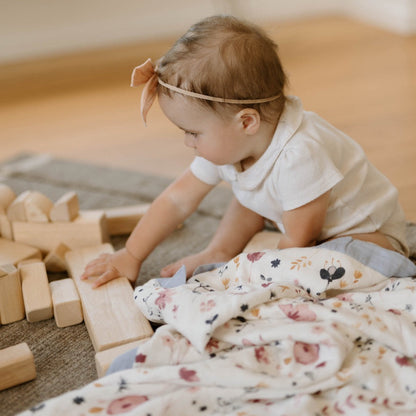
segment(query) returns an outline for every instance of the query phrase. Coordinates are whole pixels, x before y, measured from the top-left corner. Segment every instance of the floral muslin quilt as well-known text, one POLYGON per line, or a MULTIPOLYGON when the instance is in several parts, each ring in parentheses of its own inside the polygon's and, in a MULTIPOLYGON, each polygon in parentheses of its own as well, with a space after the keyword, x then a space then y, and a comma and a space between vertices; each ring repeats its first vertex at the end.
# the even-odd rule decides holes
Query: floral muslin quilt
POLYGON ((191 278, 187 284, 164 290, 155 278, 135 290, 135 302, 149 320, 166 324, 159 327, 153 337, 139 346, 134 368, 109 375, 79 389, 49 400, 28 411, 24 415, 178 415, 234 415, 238 416, 265 415, 305 415, 318 416, 341 415, 416 415, 416 282, 410 277, 389 279, 345 254, 321 248, 296 248, 241 254, 220 268, 191 278))

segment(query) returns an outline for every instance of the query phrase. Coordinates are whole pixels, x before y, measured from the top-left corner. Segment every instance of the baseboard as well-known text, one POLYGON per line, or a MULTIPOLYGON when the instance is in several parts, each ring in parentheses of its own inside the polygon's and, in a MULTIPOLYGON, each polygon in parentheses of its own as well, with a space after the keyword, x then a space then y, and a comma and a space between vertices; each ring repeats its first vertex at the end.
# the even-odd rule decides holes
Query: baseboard
POLYGON ((112 0, 77 0, 67 1, 45 0, 21 0, 13 2, 9 2, 0 19, 0 36, 2 43, 0 50, 0 64, 4 64, 26 60, 121 45, 131 43, 176 36, 182 33, 193 23, 203 17, 218 13, 232 13, 259 23, 268 20, 279 21, 302 17, 333 14, 345 14, 386 28, 404 34, 416 34, 416 0, 313 0, 243 0, 215 0, 205 1, 183 0, 155 0, 148 2, 133 0, 123 0, 116 3, 112 0))
POLYGON ((259 23, 270 18, 279 20, 302 16, 324 14, 333 9, 339 0, 290 0, 215 0, 200 1, 188 0, 155 0, 148 2, 133 0, 124 0, 117 2, 113 0, 75 0, 67 1, 45 0, 20 0, 16 2, 10 2, 0 19, 0 36, 2 43, 0 50, 0 64, 109 47, 132 43, 177 36, 185 32, 189 26, 206 16, 221 13, 235 14, 259 23))

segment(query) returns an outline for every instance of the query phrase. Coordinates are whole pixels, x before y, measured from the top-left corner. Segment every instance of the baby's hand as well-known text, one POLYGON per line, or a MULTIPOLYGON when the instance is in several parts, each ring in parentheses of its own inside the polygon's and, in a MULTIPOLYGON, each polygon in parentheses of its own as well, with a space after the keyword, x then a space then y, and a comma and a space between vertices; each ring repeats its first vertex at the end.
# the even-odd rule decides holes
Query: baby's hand
POLYGON ((206 249, 198 253, 190 255, 164 267, 160 272, 160 277, 172 277, 180 268, 183 264, 185 266, 187 275, 187 279, 191 277, 193 273, 198 266, 210 263, 216 263, 228 261, 231 259, 228 255, 220 251, 211 251, 206 249))
POLYGON ((91 277, 98 277, 93 283, 91 287, 96 288, 118 277, 125 276, 133 285, 136 280, 140 269, 141 263, 129 254, 126 249, 122 249, 113 254, 102 254, 96 259, 88 263, 81 277, 81 280, 85 280, 91 277))

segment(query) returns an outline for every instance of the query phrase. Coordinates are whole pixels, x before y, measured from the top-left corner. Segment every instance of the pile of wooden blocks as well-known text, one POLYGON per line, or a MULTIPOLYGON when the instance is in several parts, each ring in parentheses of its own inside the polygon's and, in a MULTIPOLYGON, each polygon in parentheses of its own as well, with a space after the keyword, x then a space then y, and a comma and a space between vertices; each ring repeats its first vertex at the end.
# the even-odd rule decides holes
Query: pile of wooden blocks
MULTIPOLYGON (((69 191, 54 203, 38 191, 26 191, 18 196, 6 184, 0 184, 0 323, 4 325, 26 318, 31 323, 54 317, 58 328, 79 324, 84 320, 96 352, 97 373, 102 376, 112 359, 124 349, 133 348, 139 340, 150 337, 154 331, 133 302, 133 290, 128 280, 122 277, 96 289, 92 289, 89 281, 82 281, 80 277, 87 263, 103 252, 112 253, 114 248, 107 242, 110 234, 120 234, 129 233, 147 209, 148 204, 107 210, 80 211, 77 194, 69 191), (47 272, 61 272, 67 270, 71 277, 49 282, 47 272)), ((0 390, 36 378, 33 356, 25 343, 0 350, 0 390)))
POLYGON ((64 195, 55 203, 38 191, 25 191, 16 197, 10 188, 3 184, 0 188, 0 222, 1 237, 38 248, 44 254, 53 251, 61 242, 71 248, 92 245, 108 240, 105 219, 105 212, 101 210, 89 211, 79 211, 78 195, 74 192, 69 192, 64 195))

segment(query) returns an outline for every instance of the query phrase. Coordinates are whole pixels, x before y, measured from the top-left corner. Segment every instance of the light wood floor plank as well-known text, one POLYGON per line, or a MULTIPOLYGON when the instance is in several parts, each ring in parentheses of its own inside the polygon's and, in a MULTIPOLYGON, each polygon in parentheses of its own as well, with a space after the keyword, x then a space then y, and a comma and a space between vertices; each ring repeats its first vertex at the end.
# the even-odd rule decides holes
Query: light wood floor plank
MULTIPOLYGON (((174 177, 186 168, 192 159, 192 152, 183 145, 182 133, 166 120, 157 105, 150 111, 148 127, 144 127, 139 116, 139 91, 129 87, 131 69, 149 56, 155 59, 163 54, 174 39, 162 41, 14 65, 0 68, 0 86, 1 90, 0 115, 1 134, 0 141, 2 160, 21 151, 32 151, 174 177)), ((416 220, 416 37, 404 37, 348 19, 332 17, 269 24, 266 28, 279 45, 281 56, 290 78, 290 92, 300 96, 306 109, 314 111, 351 136, 363 146, 369 158, 399 189, 401 202, 408 220, 416 220)))

